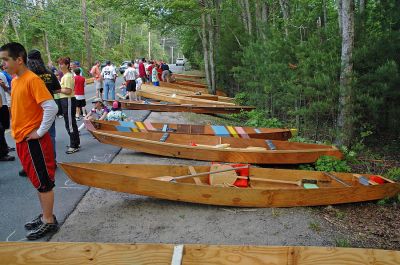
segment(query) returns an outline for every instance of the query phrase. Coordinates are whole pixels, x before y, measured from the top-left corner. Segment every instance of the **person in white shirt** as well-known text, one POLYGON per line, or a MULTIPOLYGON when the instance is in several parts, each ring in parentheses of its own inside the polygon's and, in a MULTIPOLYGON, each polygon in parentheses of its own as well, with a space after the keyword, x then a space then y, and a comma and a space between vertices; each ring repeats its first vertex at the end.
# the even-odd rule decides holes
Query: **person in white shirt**
POLYGON ((1 71, 0 74, 0 161, 14 161, 16 157, 8 155, 9 151, 14 151, 16 148, 10 148, 7 143, 5 137, 5 130, 10 129, 10 118, 9 109, 11 101, 10 91, 6 77, 1 71))
POLYGON ((104 81, 104 91, 103 98, 104 100, 108 100, 109 92, 111 92, 111 99, 114 100, 115 100, 115 82, 117 75, 114 67, 112 66, 110 61, 108 61, 107 60, 106 65, 103 69, 102 68, 101 75, 104 81))
POLYGON ((128 93, 129 97, 129 100, 132 101, 134 100, 137 101, 136 90, 136 84, 135 80, 139 77, 138 76, 134 67, 133 69, 132 63, 128 63, 128 67, 124 73, 124 78, 126 82, 126 89, 128 93))

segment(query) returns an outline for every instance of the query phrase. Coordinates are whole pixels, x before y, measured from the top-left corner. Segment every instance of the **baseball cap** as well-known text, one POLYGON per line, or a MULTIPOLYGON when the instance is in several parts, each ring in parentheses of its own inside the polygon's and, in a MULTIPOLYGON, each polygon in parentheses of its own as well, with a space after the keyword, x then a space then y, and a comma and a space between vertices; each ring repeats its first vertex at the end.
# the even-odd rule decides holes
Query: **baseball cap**
POLYGON ((102 102, 102 99, 100 98, 96 98, 91 102, 93 103, 102 102))

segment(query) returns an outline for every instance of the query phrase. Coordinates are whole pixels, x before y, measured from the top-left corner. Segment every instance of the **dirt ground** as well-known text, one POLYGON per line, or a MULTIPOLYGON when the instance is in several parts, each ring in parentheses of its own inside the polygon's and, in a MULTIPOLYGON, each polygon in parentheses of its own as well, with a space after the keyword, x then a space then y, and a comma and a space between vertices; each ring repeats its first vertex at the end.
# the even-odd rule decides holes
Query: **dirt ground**
MULTIPOLYGON (((118 242, 157 243, 186 243, 276 245, 296 245, 335 246, 350 242, 351 236, 347 231, 343 232, 337 229, 336 225, 325 219, 320 208, 305 207, 287 208, 266 208, 262 209, 242 208, 212 206, 164 200, 91 188, 86 194, 62 226, 59 232, 52 237, 51 241, 118 242)), ((122 149, 120 153, 114 159, 113 163, 147 163, 170 164, 206 164, 206 162, 160 157, 122 149)), ((154 122, 189 122, 193 116, 180 113, 152 113, 147 119, 154 122)), ((208 121, 200 115, 196 119, 197 125, 208 121)))

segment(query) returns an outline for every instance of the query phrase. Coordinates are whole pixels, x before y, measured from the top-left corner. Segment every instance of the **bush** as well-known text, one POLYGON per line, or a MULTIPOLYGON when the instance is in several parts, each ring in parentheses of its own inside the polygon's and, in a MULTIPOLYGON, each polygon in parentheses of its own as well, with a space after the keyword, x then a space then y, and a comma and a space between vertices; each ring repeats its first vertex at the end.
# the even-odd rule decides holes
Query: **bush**
POLYGON ((248 113, 248 119, 246 123, 247 126, 256 127, 276 128, 281 128, 283 127, 283 123, 276 118, 268 118, 266 117, 266 113, 263 111, 256 110, 252 110, 252 111, 248 113))
POLYGON ((387 178, 397 182, 400 182, 400 168, 398 167, 396 167, 391 169, 385 174, 385 178, 386 176, 387 178))
POLYGON ((335 157, 329 156, 322 156, 316 161, 315 165, 315 169, 318 171, 323 171, 346 172, 350 172, 351 168, 348 166, 346 161, 344 160, 340 160, 335 157))

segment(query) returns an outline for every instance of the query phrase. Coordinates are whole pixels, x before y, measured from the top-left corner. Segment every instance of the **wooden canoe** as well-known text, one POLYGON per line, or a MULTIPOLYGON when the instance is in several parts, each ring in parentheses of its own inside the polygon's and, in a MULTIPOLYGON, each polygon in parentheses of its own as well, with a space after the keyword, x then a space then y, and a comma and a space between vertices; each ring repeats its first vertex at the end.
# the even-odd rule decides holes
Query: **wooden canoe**
POLYGON ((0 258, 3 264, 36 265, 48 265, 52 264, 65 265, 110 264, 127 265, 159 265, 172 264, 173 255, 182 261, 174 264, 191 265, 218 264, 225 265, 231 264, 244 265, 259 265, 263 264, 284 265, 321 265, 344 264, 358 265, 373 264, 396 265, 400 264, 400 252, 392 250, 364 249, 360 248, 346 248, 299 246, 261 246, 231 245, 211 245, 189 244, 182 245, 162 244, 124 243, 70 242, 0 242, 0 258))
POLYGON ((190 81, 186 81, 180 80, 182 81, 177 81, 173 83, 184 86, 189 86, 201 88, 207 88, 207 85, 206 84, 190 81))
MULTIPOLYGON (((194 92, 200 92, 204 94, 208 94, 209 92, 207 87, 195 87, 193 86, 176 84, 175 82, 173 83, 164 82, 160 81, 160 86, 163 87, 175 88, 177 89, 189 91, 194 92)), ((221 96, 226 96, 228 95, 224 92, 220 90, 216 90, 216 95, 221 96)))
MULTIPOLYGON (((357 178, 350 173, 330 173, 350 186, 346 186, 330 178, 323 172, 299 170, 289 170, 249 167, 249 179, 250 187, 239 188, 235 186, 213 185, 208 184, 209 175, 198 176, 194 178, 179 179, 175 182, 158 180, 159 177, 167 176, 174 177, 191 175, 194 170, 196 174, 210 171, 210 166, 194 166, 190 168, 186 165, 122 164, 67 163, 58 163, 62 170, 68 175, 70 179, 79 184, 120 192, 135 194, 176 201, 180 201, 213 205, 241 207, 286 207, 327 205, 376 200, 397 195, 400 190, 400 184, 392 181, 388 181, 380 185, 370 185, 366 186, 360 183, 357 178), (316 181, 318 188, 306 188, 305 184, 295 185, 291 184, 270 182, 271 180, 280 181, 297 182, 303 179, 316 181), (269 182, 261 181, 266 178, 269 182)), ((367 178, 371 175, 363 175, 367 178)))
POLYGON ((222 105, 233 106, 236 104, 229 102, 223 102, 212 100, 203 99, 199 98, 189 97, 182 95, 171 93, 161 92, 157 89, 154 89, 153 86, 146 85, 142 85, 142 89, 136 93, 146 98, 149 98, 155 100, 174 103, 177 104, 190 104, 203 106, 212 105, 222 105))
POLYGON ((128 132, 97 130, 90 131, 98 141, 102 143, 156 155, 208 161, 230 162, 237 163, 272 164, 292 164, 313 163, 320 157, 326 155, 342 158, 342 153, 336 148, 332 146, 271 140, 255 139, 248 139, 229 137, 223 137, 203 135, 175 134, 156 132, 128 132), (166 137, 165 141, 162 140, 166 137))
MULTIPOLYGON (((141 93, 146 92, 159 94, 165 96, 172 97, 170 96, 174 95, 174 97, 179 96, 204 100, 207 100, 207 103, 216 104, 214 101, 224 104, 228 103, 228 105, 234 105, 235 103, 235 99, 233 98, 220 96, 216 95, 213 95, 206 93, 189 91, 180 89, 179 88, 163 87, 158 87, 151 85, 142 85, 142 90, 140 91, 141 93)), ((176 100, 177 103, 182 104, 176 100)), ((143 93, 142 96, 146 97, 143 93)))
MULTIPOLYGON (((202 106, 186 104, 187 105, 181 104, 168 104, 149 102, 151 103, 146 103, 142 101, 130 101, 124 100, 120 101, 123 109, 136 110, 146 110, 160 112, 189 112, 203 114, 228 114, 239 113, 242 111, 250 111, 256 108, 252 106, 238 106, 216 105, 212 105, 202 106)), ((106 101, 111 104, 112 104, 112 101, 106 101)))
POLYGON ((203 75, 199 75, 183 74, 173 73, 173 76, 176 78, 192 79, 200 80, 205 78, 205 76, 203 75))
POLYGON ((194 98, 210 100, 230 103, 234 103, 234 98, 227 97, 223 96, 214 95, 202 92, 195 92, 191 91, 183 90, 179 88, 165 87, 158 87, 151 85, 142 85, 142 91, 151 92, 161 94, 165 94, 170 96, 173 94, 181 96, 189 97, 194 98))
POLYGON ((284 141, 289 139, 291 137, 291 133, 290 129, 268 128, 258 128, 234 126, 212 125, 175 124, 169 123, 157 123, 146 121, 144 122, 106 121, 95 120, 91 122, 95 128, 108 131, 143 132, 166 132, 182 134, 204 135, 208 135, 225 137, 248 138, 280 140, 284 141))

